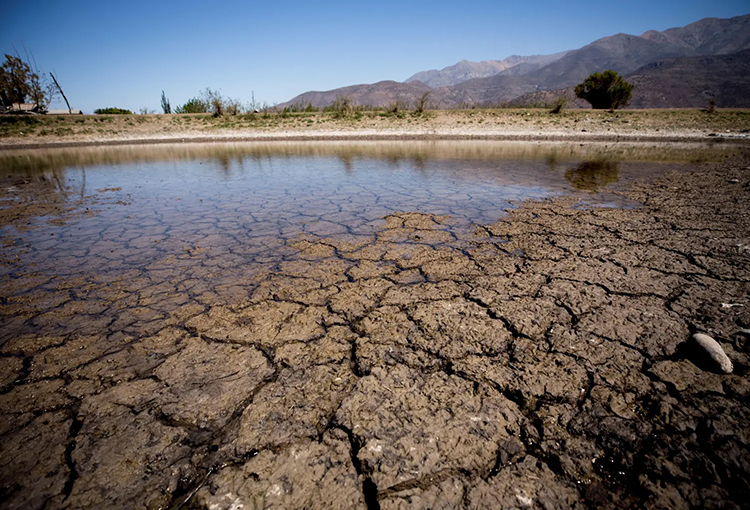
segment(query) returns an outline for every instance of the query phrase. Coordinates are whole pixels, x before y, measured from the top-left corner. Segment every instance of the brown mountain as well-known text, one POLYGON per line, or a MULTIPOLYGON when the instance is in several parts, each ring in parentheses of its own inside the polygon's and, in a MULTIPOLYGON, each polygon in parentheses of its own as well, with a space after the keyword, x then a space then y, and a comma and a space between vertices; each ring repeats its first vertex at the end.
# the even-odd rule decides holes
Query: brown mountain
MULTIPOLYGON (((372 84, 363 84, 344 87, 328 91, 310 91, 297 96, 288 102, 278 105, 279 108, 297 104, 307 105, 309 103, 316 107, 321 108, 331 105, 339 96, 350 98, 355 105, 384 106, 396 101, 402 101, 411 105, 416 98, 427 92, 433 92, 431 88, 418 81, 407 83, 391 81, 382 81, 372 84)), ((452 106, 438 100, 433 107, 440 108, 448 108, 452 106)))
MULTIPOLYGON (((400 83, 390 81, 367 85, 360 85, 323 92, 309 92, 296 97, 284 105, 308 101, 316 106, 325 106, 332 103, 337 95, 347 95, 355 104, 384 105, 399 100, 410 102, 428 90, 432 90, 433 107, 452 108, 463 106, 488 106, 507 102, 528 94, 572 87, 594 72, 612 69, 623 75, 640 72, 639 78, 633 77, 643 90, 652 90, 650 83, 673 83, 667 75, 680 75, 683 66, 699 65, 700 60, 662 64, 664 69, 642 70, 648 64, 684 58, 728 54, 750 49, 750 14, 729 19, 707 18, 683 27, 669 29, 662 32, 648 31, 640 36, 619 34, 599 39, 579 49, 555 55, 539 57, 510 57, 504 61, 486 61, 483 73, 506 66, 491 76, 472 78, 453 85, 433 88, 419 81, 400 83), (666 73, 664 77, 656 78, 661 73, 666 73), (498 66, 491 62, 504 62, 498 66)), ((435 83, 471 75, 474 63, 464 61, 424 78, 435 83), (446 69, 451 72, 440 75, 446 69)), ((724 104, 742 102, 741 98, 729 98, 736 91, 743 90, 742 77, 730 71, 726 76, 740 84, 733 89, 731 81, 721 86, 721 95, 724 104)), ((684 76, 690 87, 684 86, 685 94, 693 94, 692 90, 701 87, 698 76, 707 79, 705 86, 718 91, 717 77, 696 70, 696 78, 684 76)), ((676 88, 673 93, 665 94, 662 100, 653 95, 642 104, 677 105, 688 101, 680 99, 676 88)), ((710 65, 721 66, 719 58, 710 65)))
POLYGON ((627 80, 635 85, 633 98, 630 104, 630 108, 706 107, 710 98, 715 99, 717 107, 750 107, 750 50, 745 50, 734 54, 693 57, 662 60, 644 66, 628 76, 627 80))
MULTIPOLYGON (((710 99, 715 99, 717 107, 735 107, 750 108, 750 49, 732 54, 680 58, 660 60, 646 65, 625 77, 627 81, 635 85, 632 99, 627 108, 674 108, 707 107, 710 99)), ((577 108, 590 108, 588 103, 575 97, 573 86, 562 89, 529 93, 512 100, 511 105, 524 106, 549 104, 559 97, 564 97, 569 100, 568 107, 577 108)))

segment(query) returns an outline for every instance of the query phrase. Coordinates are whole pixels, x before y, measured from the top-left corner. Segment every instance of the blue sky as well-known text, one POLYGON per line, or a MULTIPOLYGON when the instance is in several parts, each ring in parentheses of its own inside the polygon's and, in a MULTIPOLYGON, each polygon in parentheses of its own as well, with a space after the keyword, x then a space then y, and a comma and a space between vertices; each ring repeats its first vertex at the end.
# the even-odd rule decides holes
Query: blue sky
POLYGON ((577 1, 431 1, 327 2, 294 1, 248 2, 215 0, 212 4, 190 0, 167 2, 133 0, 126 2, 79 0, 56 1, 10 0, 0 20, 0 49, 5 53, 29 50, 42 70, 55 72, 73 107, 91 113, 95 108, 113 106, 135 110, 140 108, 159 109, 161 90, 165 91, 173 106, 183 103, 207 86, 248 103, 253 92, 257 102, 280 103, 308 90, 321 90, 388 79, 402 81, 419 71, 449 66, 464 58, 473 61, 504 58, 510 55, 543 54, 578 48, 600 37, 622 32, 638 35, 650 29, 662 30, 687 24, 706 17, 731 17, 750 13, 748 0, 706 1, 689 0, 606 2, 577 1))

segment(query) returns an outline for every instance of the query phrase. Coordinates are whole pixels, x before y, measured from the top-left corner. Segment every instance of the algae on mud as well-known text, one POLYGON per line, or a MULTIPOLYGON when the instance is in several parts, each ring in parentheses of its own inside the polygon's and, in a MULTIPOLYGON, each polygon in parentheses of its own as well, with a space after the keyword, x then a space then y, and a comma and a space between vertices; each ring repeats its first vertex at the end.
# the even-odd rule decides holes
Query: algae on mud
MULTIPOLYGON (((158 187, 152 196, 177 212, 155 215, 126 190, 89 193, 62 202, 74 208, 53 225, 12 214, 2 216, 15 233, 5 248, 0 313, 1 508, 175 508, 290 507, 331 508, 546 507, 742 507, 750 494, 749 338, 736 332, 750 326, 750 254, 739 247, 749 244, 750 155, 744 155, 628 185, 616 193, 642 206, 629 209, 581 207, 578 194, 525 203, 474 231, 470 212, 463 224, 433 211, 403 212, 378 208, 382 221, 363 220, 353 232, 326 224, 303 235, 288 221, 255 236, 243 235, 239 213, 222 218, 184 216, 185 194, 158 187), (731 376, 704 370, 682 348, 696 328, 717 338, 735 366, 731 376), (65 240, 87 221, 121 216, 121 220, 92 233, 92 248, 65 240), (66 247, 51 264, 47 250, 66 247), (19 239, 35 240, 28 254, 19 239), (190 243, 183 238, 197 232, 201 240, 190 243), (722 308, 720 303, 739 303, 745 307, 722 308)), ((237 211, 247 218, 247 203, 237 198, 210 204, 214 211, 237 211)), ((578 162, 562 163, 556 169, 560 184, 578 162)), ((87 187, 104 190, 117 186, 99 183, 87 169, 87 187)), ((433 204, 428 194, 415 203, 433 204)), ((319 215, 341 213, 336 206, 319 215)))

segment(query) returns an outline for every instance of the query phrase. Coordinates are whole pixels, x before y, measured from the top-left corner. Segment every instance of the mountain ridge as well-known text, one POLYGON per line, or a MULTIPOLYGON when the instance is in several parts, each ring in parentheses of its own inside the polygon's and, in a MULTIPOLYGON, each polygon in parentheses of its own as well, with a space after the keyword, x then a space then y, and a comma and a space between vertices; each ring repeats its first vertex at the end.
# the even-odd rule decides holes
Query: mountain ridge
MULTIPOLYGON (((663 31, 649 30, 640 35, 618 33, 598 39, 580 48, 547 55, 522 56, 513 55, 501 61, 486 61, 475 63, 465 60, 443 69, 419 72, 402 82, 387 81, 344 87, 327 91, 310 91, 297 96, 280 107, 301 103, 321 107, 331 104, 337 96, 348 96, 353 104, 383 106, 398 101, 409 103, 426 92, 430 92, 431 108, 452 108, 502 105, 529 94, 572 87, 594 72, 611 69, 623 75, 629 75, 651 63, 674 59, 733 54, 750 48, 750 14, 729 18, 704 18, 683 27, 675 27, 663 31), (443 81, 461 79, 473 73, 478 75, 450 85, 440 85, 443 81), (482 64, 479 69, 473 64, 482 64)), ((733 87, 721 85, 721 92, 717 89, 720 85, 714 78, 694 69, 696 76, 703 76, 707 87, 713 87, 702 95, 719 94, 726 103, 745 103, 743 98, 730 99, 727 95, 733 87)), ((648 83, 657 82, 679 91, 679 84, 670 84, 667 77, 657 78, 658 73, 671 69, 672 77, 679 74, 674 66, 648 70, 648 83)), ((723 72, 744 83, 742 79, 723 66, 723 72)), ((651 93, 651 101, 662 106, 664 101, 651 93)), ((690 90, 701 86, 692 77, 690 90)), ((683 65, 693 66, 694 62, 683 65)), ((675 104, 681 101, 676 97, 675 104)))

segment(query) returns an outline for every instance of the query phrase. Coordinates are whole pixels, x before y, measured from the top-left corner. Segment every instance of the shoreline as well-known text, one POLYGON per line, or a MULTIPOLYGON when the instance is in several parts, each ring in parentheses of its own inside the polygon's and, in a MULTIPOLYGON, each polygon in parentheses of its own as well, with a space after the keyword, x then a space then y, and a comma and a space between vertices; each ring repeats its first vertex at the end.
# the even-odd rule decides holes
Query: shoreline
POLYGON ((210 115, 116 115, 28 117, 0 116, 0 151, 24 149, 184 143, 357 141, 432 140, 476 140, 586 143, 590 142, 625 143, 727 143, 750 146, 750 111, 724 111, 709 115, 699 110, 618 111, 614 113, 590 110, 568 111, 558 114, 551 114, 544 110, 503 110, 435 111, 419 115, 409 112, 397 115, 372 112, 346 117, 338 117, 329 113, 249 115, 214 117, 210 115))
POLYGON ((646 143, 655 144, 678 143, 702 143, 750 146, 750 137, 730 136, 706 136, 691 134, 678 135, 634 134, 603 134, 599 133, 583 134, 573 132, 567 133, 480 133, 473 132, 455 133, 429 133, 409 132, 399 133, 377 132, 354 132, 333 133, 329 132, 319 132, 306 134, 294 133, 281 133, 231 134, 214 136, 174 135, 167 137, 125 138, 115 138, 91 140, 58 140, 46 142, 13 143, 5 144, 0 141, 0 151, 62 148, 176 144, 267 142, 369 141, 462 141, 475 140, 498 141, 557 142, 584 143, 588 142, 605 143, 646 143))

